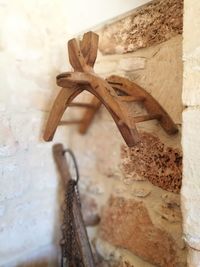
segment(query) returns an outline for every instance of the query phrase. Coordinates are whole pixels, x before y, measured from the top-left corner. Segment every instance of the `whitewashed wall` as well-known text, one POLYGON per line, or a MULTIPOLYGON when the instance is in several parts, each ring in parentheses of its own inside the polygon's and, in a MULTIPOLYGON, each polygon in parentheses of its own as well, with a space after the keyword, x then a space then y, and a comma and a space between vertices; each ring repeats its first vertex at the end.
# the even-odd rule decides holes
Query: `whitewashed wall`
POLYGON ((182 198, 182 206, 184 225, 185 238, 189 248, 188 267, 200 267, 200 191, 200 132, 200 59, 200 19, 199 15, 200 9, 200 2, 197 0, 192 1, 185 0, 184 15, 184 29, 183 50, 184 68, 183 91, 183 102, 186 107, 183 113, 183 132, 182 141, 184 156, 182 198))
MULTIPOLYGON (((42 141, 42 132, 49 109, 56 93, 55 76, 62 71, 67 69, 66 44, 70 35, 127 11, 147 1, 133 1, 100 1, 28 0, 0 0, 0 112, 0 242, 0 266, 8 266, 14 262, 14 266, 24 258, 53 243, 57 196, 57 178, 51 154, 52 143, 48 144, 42 141)), ((68 131, 60 128, 54 140, 68 144, 68 131)))
MULTIPOLYGON (((28 1, 24 0, 10 1, 0 1, 0 82, 0 169, 0 266, 8 266, 9 262, 18 263, 21 259, 37 250, 52 243, 54 238, 55 213, 57 200, 57 178, 51 154, 51 145, 42 141, 42 130, 55 92, 56 94, 55 77, 64 67, 66 58, 65 51, 67 36, 66 13, 66 4, 62 1, 28 1)), ((62 133, 62 128, 57 136, 57 140, 67 142, 68 138, 66 132, 62 133)))

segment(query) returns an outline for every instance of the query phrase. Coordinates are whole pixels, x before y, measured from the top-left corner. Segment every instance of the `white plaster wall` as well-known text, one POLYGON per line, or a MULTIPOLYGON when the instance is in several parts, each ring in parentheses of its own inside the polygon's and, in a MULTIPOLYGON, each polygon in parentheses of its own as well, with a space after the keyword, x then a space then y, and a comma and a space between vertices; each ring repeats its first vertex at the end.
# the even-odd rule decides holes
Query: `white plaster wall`
MULTIPOLYGON (((66 12, 66 2, 61 0, 53 1, 32 1, 20 0, 16 1, 0 0, 0 23, 1 27, 0 36, 0 135, 0 266, 8 266, 12 261, 16 265, 23 257, 52 243, 54 239, 54 228, 57 202, 57 178, 51 154, 51 145, 42 141, 42 131, 54 94, 57 93, 55 83, 55 77, 65 66, 66 57, 65 53, 67 37, 66 12)), ((54 141, 67 143, 68 139, 65 129, 60 129, 54 141)))
POLYGON ((200 187, 200 130, 200 59, 200 19, 199 15, 200 9, 200 2, 197 0, 192 1, 188 0, 184 0, 184 27, 183 50, 184 68, 183 91, 183 102, 186 107, 183 116, 183 127, 182 140, 184 159, 183 164, 182 206, 185 238, 189 247, 188 264, 189 267, 200 267, 200 187))
MULTIPOLYGON (((0 104, 0 230, 0 266, 17 265, 19 261, 36 251, 40 251, 42 247, 48 246, 54 242, 56 213, 57 207, 57 178, 51 154, 52 143, 46 143, 42 141, 42 130, 54 97, 57 92, 55 82, 55 75, 67 69, 66 54, 66 45, 69 34, 75 33, 133 8, 138 4, 142 4, 146 1, 100 1, 28 0, 0 0, 0 104)), ((54 142, 68 143, 70 132, 61 127, 56 134, 54 142)))

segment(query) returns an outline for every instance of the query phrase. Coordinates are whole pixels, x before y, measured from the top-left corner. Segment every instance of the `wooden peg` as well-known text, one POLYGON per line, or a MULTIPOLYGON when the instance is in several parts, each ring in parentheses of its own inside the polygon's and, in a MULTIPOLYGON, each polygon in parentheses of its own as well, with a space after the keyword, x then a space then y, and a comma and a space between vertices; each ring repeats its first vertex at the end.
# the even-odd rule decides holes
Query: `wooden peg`
POLYGON ((91 32, 84 33, 82 41, 80 43, 80 47, 81 51, 86 63, 87 64, 92 67, 93 67, 96 60, 97 55, 98 47, 99 36, 95 33, 90 31, 91 32))
POLYGON ((152 114, 150 115, 144 115, 138 116, 133 118, 134 122, 136 123, 152 120, 156 120, 154 119, 159 120, 161 119, 161 115, 159 114, 152 114))

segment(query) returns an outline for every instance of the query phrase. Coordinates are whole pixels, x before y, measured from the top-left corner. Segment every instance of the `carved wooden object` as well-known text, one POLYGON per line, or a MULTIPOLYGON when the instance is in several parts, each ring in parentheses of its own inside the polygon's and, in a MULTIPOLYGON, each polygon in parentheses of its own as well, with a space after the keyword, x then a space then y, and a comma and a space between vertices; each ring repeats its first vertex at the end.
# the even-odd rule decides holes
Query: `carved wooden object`
POLYGON ((170 117, 166 112, 154 98, 142 88, 136 84, 124 78, 117 76, 112 76, 105 80, 94 73, 93 68, 97 56, 98 44, 98 35, 92 32, 84 34, 82 41, 78 42, 75 38, 68 42, 69 60, 75 72, 69 72, 63 73, 57 76, 57 84, 62 88, 54 103, 53 107, 50 113, 44 135, 44 139, 49 142, 53 137, 58 125, 64 125, 72 123, 79 123, 79 133, 85 134, 92 121, 96 112, 97 112, 102 104, 107 108, 114 120, 126 143, 130 147, 140 141, 139 135, 136 127, 136 123, 149 120, 156 119, 168 134, 173 134, 178 131, 176 126, 170 117), (84 114, 83 118, 80 120, 69 122, 61 122, 62 115, 68 107, 76 107, 83 107, 87 109, 84 114), (143 104, 149 114, 147 115, 136 117, 130 117, 127 112, 123 107, 123 102, 139 102, 143 104), (76 103, 72 102, 75 97, 85 90, 94 95, 92 102, 87 104, 81 103, 76 103), (118 95, 120 91, 124 94, 122 96, 118 95))

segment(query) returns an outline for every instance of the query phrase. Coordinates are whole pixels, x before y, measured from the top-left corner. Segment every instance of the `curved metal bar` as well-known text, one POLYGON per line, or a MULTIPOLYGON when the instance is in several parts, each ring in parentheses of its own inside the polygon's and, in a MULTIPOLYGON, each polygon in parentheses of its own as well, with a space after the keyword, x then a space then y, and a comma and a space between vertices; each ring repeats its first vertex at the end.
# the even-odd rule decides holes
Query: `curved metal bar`
POLYGON ((66 152, 67 153, 69 154, 73 161, 74 166, 76 174, 76 179, 74 179, 75 183, 78 184, 80 176, 79 174, 79 170, 75 155, 74 154, 72 150, 70 149, 65 149, 63 150, 63 154, 64 156, 66 152))

